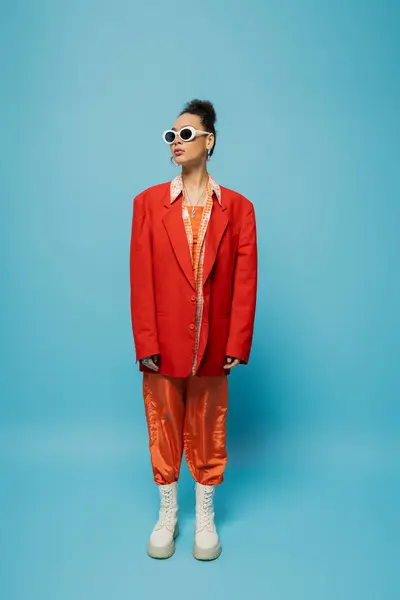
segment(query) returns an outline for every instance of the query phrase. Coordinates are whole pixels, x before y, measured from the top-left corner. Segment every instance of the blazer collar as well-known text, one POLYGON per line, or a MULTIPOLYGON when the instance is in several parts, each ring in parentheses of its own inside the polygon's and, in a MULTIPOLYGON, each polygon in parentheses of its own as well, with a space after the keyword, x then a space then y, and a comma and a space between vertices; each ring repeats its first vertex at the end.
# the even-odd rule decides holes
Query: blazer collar
MULTIPOLYGON (((183 190, 183 181, 182 174, 179 174, 171 181, 170 186, 170 203, 172 204, 178 197, 183 190)), ((221 205, 221 190, 219 185, 210 175, 209 177, 211 182, 212 188, 217 198, 220 205, 221 205)))

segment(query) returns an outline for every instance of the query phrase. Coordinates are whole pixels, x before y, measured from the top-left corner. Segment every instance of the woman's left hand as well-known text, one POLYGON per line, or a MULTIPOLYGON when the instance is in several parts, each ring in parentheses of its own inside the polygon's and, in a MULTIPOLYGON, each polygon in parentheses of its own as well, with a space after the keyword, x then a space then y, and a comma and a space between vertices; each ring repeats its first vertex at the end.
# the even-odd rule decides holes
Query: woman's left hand
POLYGON ((224 366, 223 368, 226 369, 230 369, 237 366, 240 362, 240 359, 239 359, 232 357, 226 357, 227 362, 224 366))

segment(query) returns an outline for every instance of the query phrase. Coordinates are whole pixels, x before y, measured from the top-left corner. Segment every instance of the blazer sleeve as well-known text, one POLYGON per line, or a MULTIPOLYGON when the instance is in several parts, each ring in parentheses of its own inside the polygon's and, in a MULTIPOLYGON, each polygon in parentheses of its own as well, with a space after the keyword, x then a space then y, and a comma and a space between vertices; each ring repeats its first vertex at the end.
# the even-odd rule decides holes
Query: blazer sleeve
POLYGON ((249 359, 253 336, 256 302, 258 269, 256 224, 254 206, 250 203, 250 207, 244 215, 239 235, 238 247, 233 278, 233 297, 232 301, 230 325, 226 351, 226 355, 240 359, 243 364, 247 364, 249 359))
POLYGON ((130 247, 130 296, 131 318, 134 342, 136 350, 136 360, 159 353, 159 348, 156 319, 152 259, 152 248, 151 231, 146 212, 143 193, 135 197, 133 203, 132 229, 130 247))

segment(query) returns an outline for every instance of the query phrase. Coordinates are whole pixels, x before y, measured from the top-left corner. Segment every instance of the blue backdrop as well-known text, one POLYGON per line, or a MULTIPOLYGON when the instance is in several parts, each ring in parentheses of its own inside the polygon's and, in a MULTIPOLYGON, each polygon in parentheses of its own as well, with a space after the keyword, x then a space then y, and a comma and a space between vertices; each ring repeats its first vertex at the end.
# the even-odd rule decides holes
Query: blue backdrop
POLYGON ((1 3, 1 139, 1 398, 0 459, 4 486, 0 501, 3 538, 0 571, 4 600, 54 600, 187 598, 215 597, 326 600, 394 598, 398 581, 399 527, 398 507, 400 487, 399 400, 400 301, 399 270, 399 5, 395 1, 321 0, 163 2, 19 0, 1 3), (176 176, 160 133, 171 125, 186 101, 196 97, 213 100, 219 117, 217 145, 208 169, 221 184, 241 192, 255 203, 259 245, 259 290, 254 344, 249 366, 236 369, 230 381, 229 460, 225 481, 216 494, 217 521, 224 550, 219 560, 206 566, 192 559, 194 488, 184 465, 180 487, 181 533, 174 558, 165 562, 151 561, 144 552, 157 515, 157 490, 152 481, 140 379, 135 362, 129 310, 129 247, 133 197, 144 188, 176 176))

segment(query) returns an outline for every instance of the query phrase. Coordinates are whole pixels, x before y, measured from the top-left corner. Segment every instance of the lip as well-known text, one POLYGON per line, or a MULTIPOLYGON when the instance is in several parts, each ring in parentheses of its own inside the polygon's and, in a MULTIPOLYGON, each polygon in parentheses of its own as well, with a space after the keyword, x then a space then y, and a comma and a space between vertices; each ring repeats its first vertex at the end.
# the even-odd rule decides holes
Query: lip
POLYGON ((174 150, 174 155, 177 156, 178 156, 184 153, 185 151, 182 149, 178 149, 174 150))

